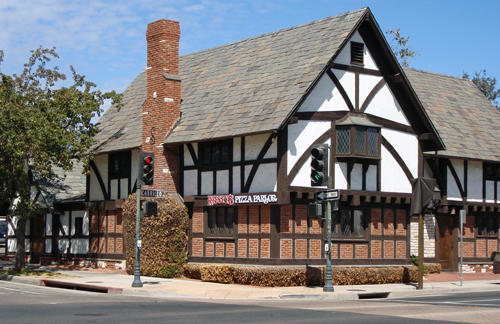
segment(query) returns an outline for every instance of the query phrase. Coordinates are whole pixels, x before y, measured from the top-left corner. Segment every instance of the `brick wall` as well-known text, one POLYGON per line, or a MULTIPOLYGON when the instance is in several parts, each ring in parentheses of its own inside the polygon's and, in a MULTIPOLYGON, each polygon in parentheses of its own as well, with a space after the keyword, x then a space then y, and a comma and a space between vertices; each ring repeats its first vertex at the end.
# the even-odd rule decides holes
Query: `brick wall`
POLYGON ((263 238, 262 240, 261 238, 261 246, 260 257, 263 258, 270 258, 270 239, 263 238))
POLYGON ((253 258, 258 258, 259 256, 259 240, 257 239, 249 239, 249 253, 248 257, 253 258))
POLYGON ((385 209, 384 212, 384 235, 393 235, 395 234, 394 227, 394 210, 392 209, 385 209))
POLYGON ((235 257, 235 244, 233 243, 226 243, 226 256, 229 257, 235 257))
POLYGON ((485 257, 487 256, 486 245, 486 240, 484 239, 477 239, 476 242, 476 257, 485 257))
POLYGON ((247 229, 248 225, 247 220, 247 207, 245 206, 239 206, 238 209, 238 233, 247 233, 247 229))
POLYGON ((307 240, 305 239, 296 239, 295 242, 295 258, 299 259, 303 259, 307 258, 307 240))
POLYGON ((406 241, 397 241, 396 244, 396 258, 401 259, 402 259, 406 258, 406 241))
POLYGON ((384 243, 384 258, 387 259, 393 259, 395 256, 394 241, 392 240, 385 240, 384 243))
POLYGON ((246 258, 247 256, 247 240, 245 239, 238 239, 238 257, 242 258, 246 258))
POLYGON ((249 209, 249 233, 259 233, 260 229, 259 222, 259 206, 250 206, 249 209))
POLYGON ((163 74, 178 76, 179 49, 180 29, 178 22, 163 19, 149 24, 146 32, 147 48, 147 99, 143 106, 142 145, 142 151, 155 153, 154 184, 143 189, 166 190, 172 193, 177 193, 179 186, 179 158, 180 146, 170 146, 166 149, 160 144, 165 136, 180 117, 181 93, 181 82, 172 78, 166 79, 163 74))
POLYGON ((353 257, 353 245, 351 244, 341 244, 340 247, 340 258, 343 259, 352 259, 353 257))
POLYGON ((397 216, 396 214, 397 222, 396 235, 402 235, 406 236, 407 232, 407 225, 406 216, 407 212, 404 210, 397 210, 397 216))
POLYGON ((299 205, 295 206, 295 233, 302 234, 306 234, 307 232, 307 207, 302 205, 299 205))
POLYGON ((318 239, 311 239, 310 242, 310 258, 315 259, 320 259, 321 257, 322 241, 318 239))
POLYGON ((292 210, 293 206, 291 205, 282 205, 281 208, 281 232, 284 233, 291 233, 292 231, 292 210))
MULTIPOLYGON (((436 224, 435 217, 430 215, 425 215, 424 220, 424 257, 431 258, 435 257, 435 251, 436 247, 435 243, 436 237, 436 224)), ((410 236, 411 238, 410 253, 417 256, 418 254, 418 217, 412 217, 410 225, 410 236)))
POLYGON ((261 233, 270 233, 270 206, 268 205, 264 205, 266 206, 261 206, 261 233))
POLYGON ((382 235, 382 210, 380 209, 372 209, 371 212, 371 220, 372 218, 371 227, 371 234, 374 235, 382 235))
POLYGON ((213 257, 214 255, 214 243, 212 242, 206 242, 205 245, 205 255, 208 256, 213 257))
POLYGON ((364 259, 368 258, 368 245, 364 245, 357 244, 355 250, 355 255, 357 259, 364 259))
POLYGON ((292 239, 281 239, 280 242, 280 255, 282 259, 291 259, 292 257, 292 239))
POLYGON ((203 239, 201 238, 193 238, 192 241, 192 255, 195 256, 203 256, 203 239))
POLYGON ((216 243, 216 256, 219 257, 224 257, 225 253, 225 244, 223 243, 216 243))
POLYGON ((382 242, 379 240, 372 240, 371 243, 371 254, 372 258, 377 259, 383 258, 382 257, 382 242))
POLYGON ((201 207, 195 207, 194 209, 193 207, 192 225, 192 229, 193 233, 203 233, 203 221, 204 215, 203 208, 201 207))
MULTIPOLYGON (((474 242, 465 242, 463 243, 464 245, 463 256, 466 257, 473 257, 475 256, 474 249, 474 242)), ((461 244, 459 241, 458 243, 458 255, 462 254, 461 253, 461 244)))

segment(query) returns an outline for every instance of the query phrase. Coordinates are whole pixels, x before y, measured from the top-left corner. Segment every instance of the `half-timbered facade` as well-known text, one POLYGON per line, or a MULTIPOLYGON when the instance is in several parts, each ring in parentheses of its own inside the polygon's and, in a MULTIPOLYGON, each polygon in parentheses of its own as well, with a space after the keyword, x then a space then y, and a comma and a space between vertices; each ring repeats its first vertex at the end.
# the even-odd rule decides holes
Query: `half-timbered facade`
MULTIPOLYGON (((359 10, 187 55, 178 56, 180 29, 178 22, 162 20, 150 24, 147 31, 148 57, 147 66, 125 91, 122 109, 111 107, 99 121, 97 153, 86 178, 83 210, 70 208, 60 216, 61 228, 67 227, 68 240, 87 238, 80 252, 89 259, 119 261, 124 259, 121 207, 125 198, 137 189, 140 151, 155 153, 154 185, 142 188, 154 192, 165 191, 182 199, 189 210, 189 263, 209 262, 241 264, 318 265, 325 263, 326 226, 323 221, 307 217, 307 205, 314 200, 314 194, 327 186, 313 186, 310 177, 310 149, 317 144, 329 144, 328 170, 333 187, 340 190, 339 210, 333 214, 332 241, 332 264, 337 265, 399 265, 411 263, 411 254, 417 254, 417 220, 410 216, 411 180, 420 177, 436 177, 443 199, 436 215, 425 215, 425 262, 441 262, 444 269, 457 270, 459 252, 458 211, 464 208, 468 213, 464 236, 464 260, 467 264, 482 265, 487 263, 489 255, 499 247, 500 156, 496 153, 500 140, 496 126, 500 122, 498 112, 469 80, 400 68, 369 8, 359 10), (76 226, 83 212, 84 226, 76 226)), ((46 216, 45 251, 50 253, 56 243, 63 250, 66 240, 56 242, 49 215, 46 216)))

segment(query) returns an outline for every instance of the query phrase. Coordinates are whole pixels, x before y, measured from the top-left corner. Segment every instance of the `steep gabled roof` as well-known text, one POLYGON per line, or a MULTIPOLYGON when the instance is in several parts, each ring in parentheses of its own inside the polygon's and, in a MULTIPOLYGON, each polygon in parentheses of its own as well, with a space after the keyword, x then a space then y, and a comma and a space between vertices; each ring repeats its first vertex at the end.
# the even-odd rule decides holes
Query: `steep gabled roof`
POLYGON ((476 159, 494 161, 500 161, 500 113, 470 80, 413 69, 405 69, 405 73, 426 111, 439 133, 446 146, 446 150, 438 152, 438 155, 451 157, 476 159))
POLYGON ((180 76, 182 80, 182 114, 180 122, 166 138, 165 143, 191 142, 276 131, 283 125, 301 99, 328 64, 365 15, 370 12, 368 7, 340 15, 244 40, 234 43, 186 55, 180 57, 180 76))
POLYGON ((142 140, 142 107, 146 99, 146 70, 144 69, 128 87, 124 92, 122 100, 123 106, 119 111, 114 107, 110 107, 103 115, 97 124, 100 131, 95 138, 99 143, 93 149, 97 152, 110 152, 140 147, 142 140))

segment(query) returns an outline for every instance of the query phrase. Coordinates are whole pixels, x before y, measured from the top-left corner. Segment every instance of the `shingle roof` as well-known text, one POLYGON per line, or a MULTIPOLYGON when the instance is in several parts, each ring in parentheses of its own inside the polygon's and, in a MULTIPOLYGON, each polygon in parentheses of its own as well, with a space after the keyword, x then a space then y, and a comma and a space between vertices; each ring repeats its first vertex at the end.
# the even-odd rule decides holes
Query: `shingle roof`
POLYGON ((128 87, 124 92, 122 100, 123 106, 119 111, 114 107, 110 107, 103 115, 97 124, 100 131, 95 138, 99 143, 93 149, 98 152, 109 152, 139 147, 142 142, 142 107, 146 99, 146 70, 144 69, 128 87))
POLYGON ((470 80, 413 69, 405 69, 405 73, 420 100, 446 146, 446 150, 438 152, 438 155, 453 157, 496 161, 500 161, 500 114, 496 109, 470 80))
POLYGON ((73 169, 70 171, 64 171, 60 168, 54 165, 52 168, 56 176, 44 181, 38 179, 36 171, 33 173, 35 180, 39 186, 41 193, 40 201, 41 199, 52 213, 53 212, 54 204, 58 203, 79 202, 85 201, 86 187, 86 176, 82 174, 83 167, 83 163, 77 164, 75 160, 73 169))
POLYGON ((369 11, 368 7, 359 10, 244 40, 234 43, 186 55, 180 57, 180 76, 182 80, 182 116, 180 122, 165 140, 165 143, 173 143, 199 141, 256 133, 269 132, 279 129, 329 61, 337 52, 363 16, 369 11))

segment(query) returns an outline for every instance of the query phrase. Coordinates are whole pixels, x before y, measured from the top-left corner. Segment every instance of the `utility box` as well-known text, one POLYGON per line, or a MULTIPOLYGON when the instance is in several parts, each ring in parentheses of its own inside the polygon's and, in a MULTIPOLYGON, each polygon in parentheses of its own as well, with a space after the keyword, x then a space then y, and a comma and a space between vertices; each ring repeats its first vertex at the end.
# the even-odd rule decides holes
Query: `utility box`
POLYGON ((493 263, 493 273, 496 274, 500 273, 500 252, 492 252, 490 259, 493 263))

